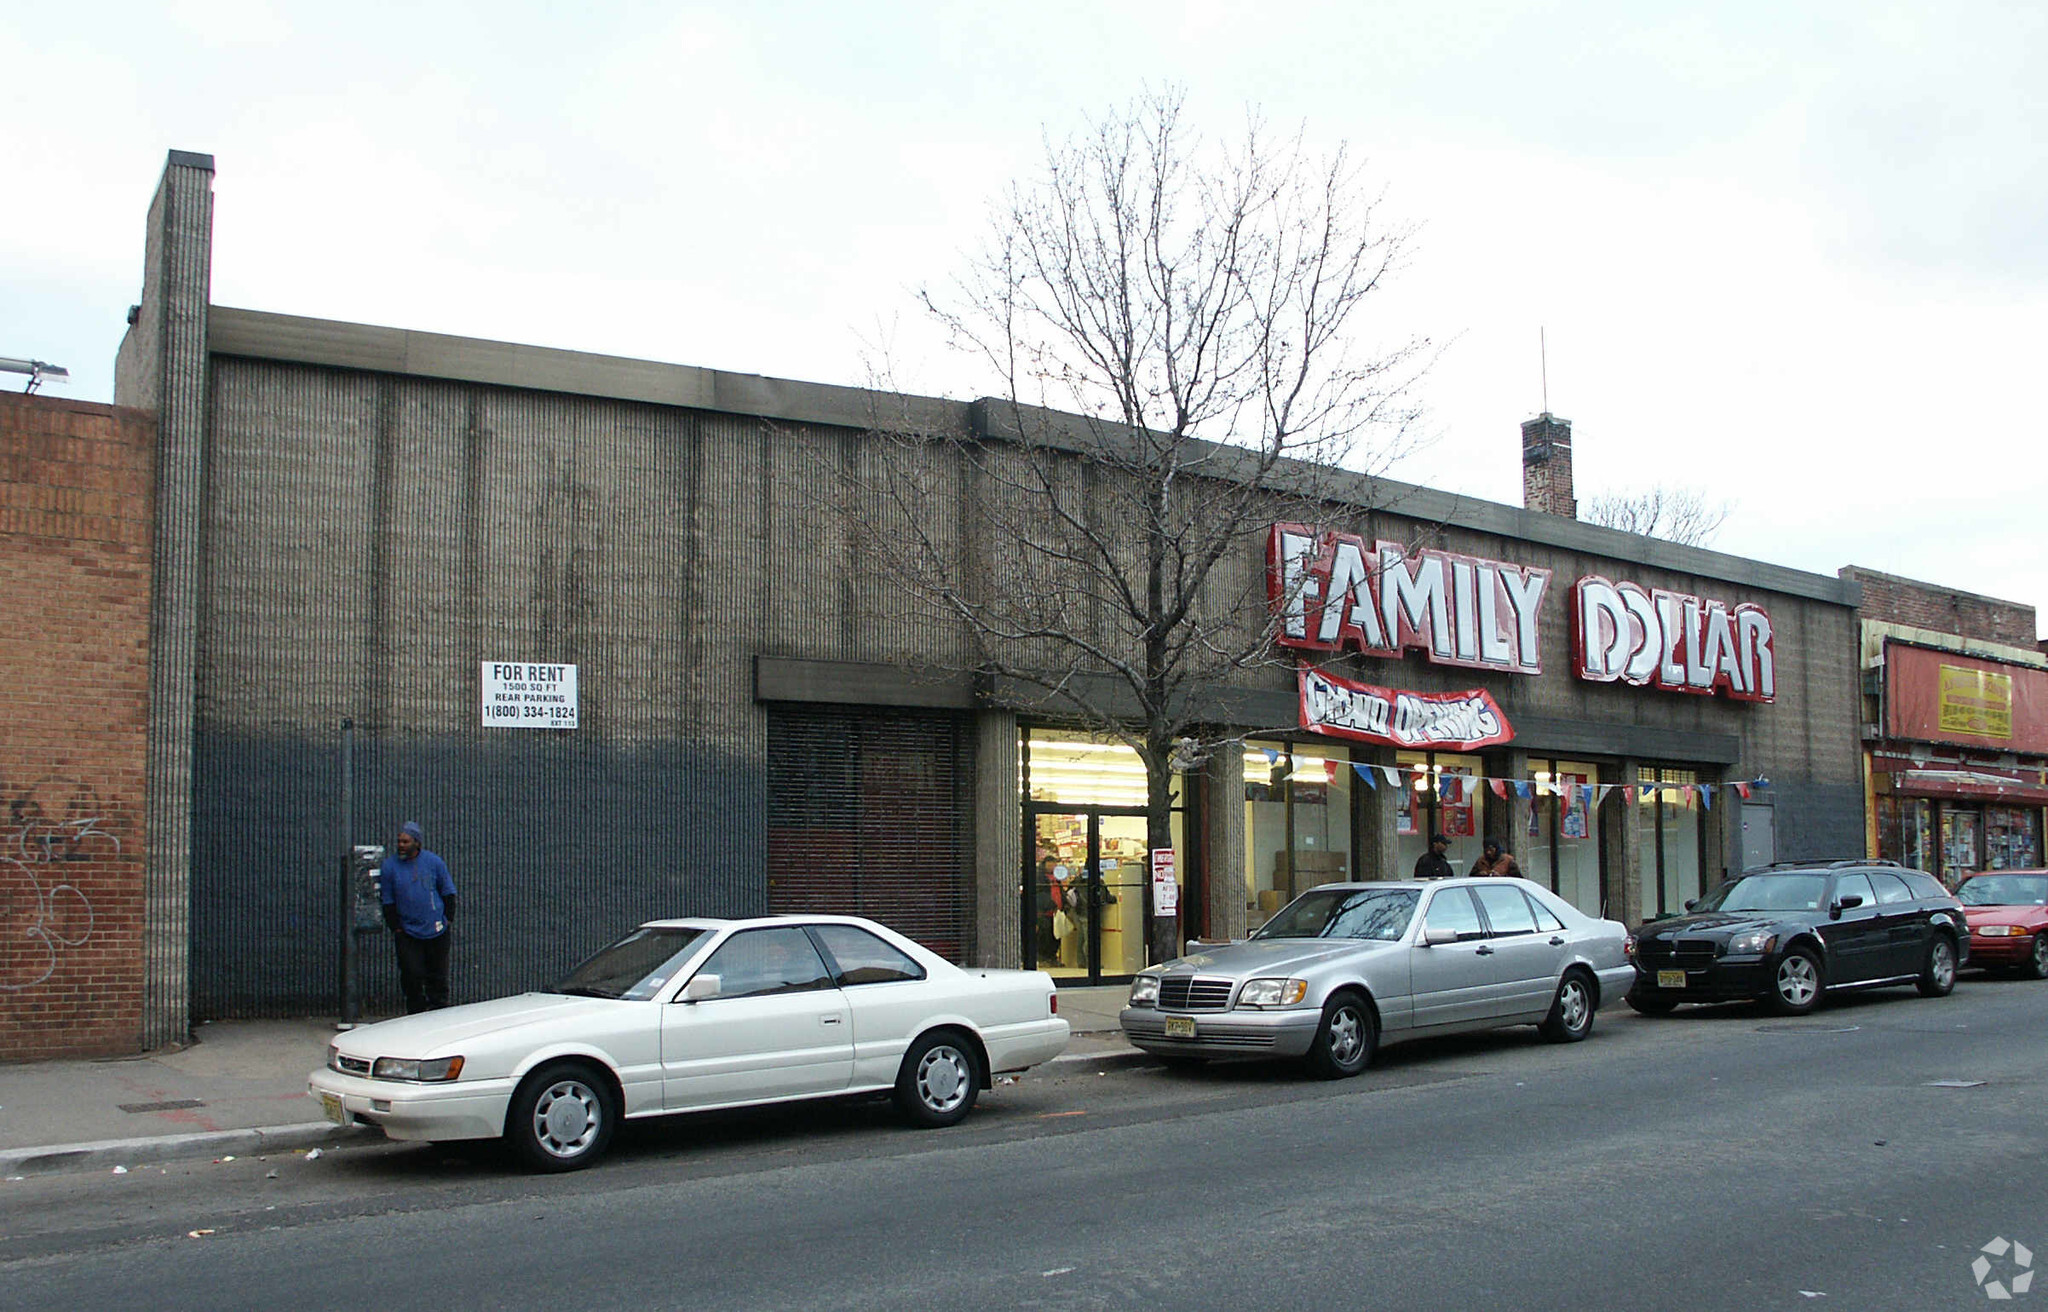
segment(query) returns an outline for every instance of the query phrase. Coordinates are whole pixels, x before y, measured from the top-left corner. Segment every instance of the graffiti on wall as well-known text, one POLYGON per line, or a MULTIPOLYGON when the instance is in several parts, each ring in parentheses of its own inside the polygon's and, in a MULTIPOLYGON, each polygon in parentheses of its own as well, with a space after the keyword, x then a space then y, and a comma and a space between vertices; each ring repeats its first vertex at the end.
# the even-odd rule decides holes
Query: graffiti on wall
POLYGON ((92 901, 67 876, 67 866, 120 855, 120 839, 103 827, 109 810, 89 785, 70 779, 47 777, 23 789, 0 784, 0 879, 0 991, 19 991, 41 985, 55 974, 65 950, 83 947, 92 937, 95 919, 92 901))

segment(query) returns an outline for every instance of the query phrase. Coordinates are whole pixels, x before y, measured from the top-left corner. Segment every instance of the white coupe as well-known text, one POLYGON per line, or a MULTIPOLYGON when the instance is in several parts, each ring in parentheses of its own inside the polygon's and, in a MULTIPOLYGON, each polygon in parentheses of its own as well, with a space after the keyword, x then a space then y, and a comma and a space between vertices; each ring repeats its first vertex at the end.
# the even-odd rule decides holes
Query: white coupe
POLYGON ((995 1074, 1020 1071, 1058 1056, 1070 1035, 1051 978, 1042 972, 958 967, 880 924, 844 916, 652 921, 591 957, 554 989, 404 1017, 346 1032, 329 1048, 327 1066, 309 1076, 309 1093, 337 1123, 376 1125, 392 1139, 438 1141, 503 1137, 538 1169, 556 1171, 584 1167, 604 1152, 619 1119, 865 1092, 889 1092, 912 1123, 935 1128, 960 1122, 995 1074))

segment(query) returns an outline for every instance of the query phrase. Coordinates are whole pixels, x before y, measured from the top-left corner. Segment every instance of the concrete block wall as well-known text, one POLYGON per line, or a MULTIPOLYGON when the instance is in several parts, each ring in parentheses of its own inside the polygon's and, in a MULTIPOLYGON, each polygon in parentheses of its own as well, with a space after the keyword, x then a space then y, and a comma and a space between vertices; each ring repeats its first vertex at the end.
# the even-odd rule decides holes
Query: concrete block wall
POLYGON ((0 720, 0 1061, 129 1053, 142 1046, 146 750, 148 721, 153 417, 147 413, 11 393, 0 395, 0 665, 7 712, 0 720))

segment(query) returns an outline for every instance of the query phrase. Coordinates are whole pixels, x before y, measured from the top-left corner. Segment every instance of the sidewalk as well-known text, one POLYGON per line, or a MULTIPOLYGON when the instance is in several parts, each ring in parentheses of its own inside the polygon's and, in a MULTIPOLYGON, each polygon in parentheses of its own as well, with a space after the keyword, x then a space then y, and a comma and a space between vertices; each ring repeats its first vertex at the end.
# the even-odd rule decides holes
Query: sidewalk
MULTIPOLYGON (((140 1163, 271 1152, 382 1140, 373 1130, 333 1126, 305 1093, 307 1073, 322 1064, 335 1027, 329 1019, 205 1023, 188 1046, 124 1058, 0 1065, 0 1178, 65 1171, 106 1170, 140 1163)), ((1064 1069, 1075 1063, 1112 1064, 1140 1058, 1123 1040, 1115 1018, 1127 991, 1123 986, 1060 989, 1058 1007, 1075 1032, 1067 1051, 1057 1062, 1064 1069)))

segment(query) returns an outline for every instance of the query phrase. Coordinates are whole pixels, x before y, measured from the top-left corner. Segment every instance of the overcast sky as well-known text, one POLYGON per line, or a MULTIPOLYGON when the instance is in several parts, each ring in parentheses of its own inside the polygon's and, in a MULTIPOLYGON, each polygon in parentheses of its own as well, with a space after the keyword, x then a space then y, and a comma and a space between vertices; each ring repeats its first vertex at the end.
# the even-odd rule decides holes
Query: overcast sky
POLYGON ((267 5, 250 0, 9 8, 0 28, 0 110, 12 131, 0 225, 0 352, 68 365, 74 381, 51 394, 106 401, 125 310, 139 292, 145 210, 170 148, 217 156, 213 300, 218 304, 517 341, 828 382, 862 383, 875 346, 885 344, 906 387, 959 396, 971 375, 918 317, 911 290, 947 279, 984 229, 988 200, 1041 159, 1041 143, 1153 86, 1184 84, 1196 126, 1227 136, 1253 105, 1271 122, 1365 157, 1390 217, 1419 227, 1409 265, 1375 310, 1375 328, 1446 345, 1423 394, 1435 440, 1394 475, 1497 501, 1520 502, 1518 423, 1543 408, 1538 329, 1547 333, 1549 408, 1574 422, 1579 494, 1685 484, 1736 506, 1713 546, 1820 573, 1854 563, 2048 608, 2048 399, 2048 7, 2038 3, 1786 4, 1500 3, 1182 3, 590 5, 267 5))

